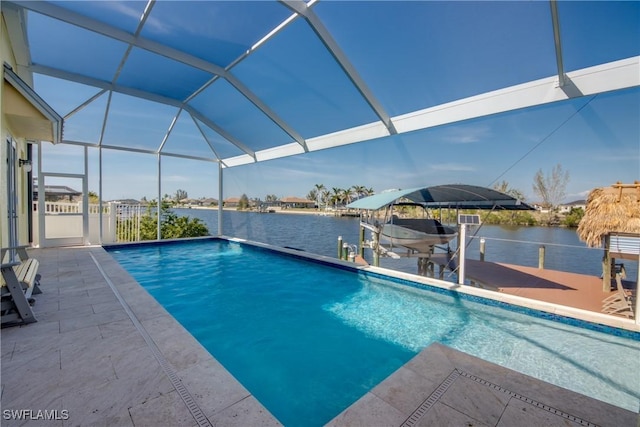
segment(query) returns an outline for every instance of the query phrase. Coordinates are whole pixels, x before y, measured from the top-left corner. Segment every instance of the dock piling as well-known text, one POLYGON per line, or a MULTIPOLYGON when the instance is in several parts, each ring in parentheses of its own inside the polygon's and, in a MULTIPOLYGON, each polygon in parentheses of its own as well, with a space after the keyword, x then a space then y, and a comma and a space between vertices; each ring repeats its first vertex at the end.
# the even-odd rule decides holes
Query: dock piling
POLYGON ((546 249, 544 245, 542 245, 539 247, 539 251, 538 268, 540 269, 544 269, 545 253, 546 249))

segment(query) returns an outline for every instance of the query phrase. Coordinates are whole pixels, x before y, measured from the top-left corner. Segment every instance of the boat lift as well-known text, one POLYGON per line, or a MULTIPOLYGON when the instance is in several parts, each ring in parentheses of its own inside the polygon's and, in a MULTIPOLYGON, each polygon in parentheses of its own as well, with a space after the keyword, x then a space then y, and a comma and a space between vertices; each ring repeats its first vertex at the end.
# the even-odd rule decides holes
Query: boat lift
MULTIPOLYGON (((404 245, 391 239, 390 244, 382 244, 384 223, 388 223, 391 207, 401 199, 405 199, 426 209, 456 209, 457 213, 460 209, 505 210, 533 210, 534 208, 511 196, 489 188, 470 185, 454 184, 402 190, 387 191, 352 202, 346 208, 361 209, 360 236, 359 246, 362 256, 365 247, 373 250, 373 264, 379 267, 379 256, 385 256, 397 259, 404 257, 418 257, 418 274, 434 276, 434 265, 440 265, 439 276, 442 280, 446 268, 458 272, 458 284, 465 284, 465 265, 466 235, 469 226, 481 226, 480 215, 458 214, 458 249, 453 254, 448 245, 443 254, 435 253, 436 244, 417 246, 413 244, 404 245), (364 240, 364 229, 371 231, 371 240, 364 240), (381 222, 377 213, 385 207, 385 213, 381 222), (400 248, 404 249, 401 253, 395 250, 400 248), (458 265, 454 262, 457 257, 458 265)), ((449 240, 443 239, 442 244, 449 240)))

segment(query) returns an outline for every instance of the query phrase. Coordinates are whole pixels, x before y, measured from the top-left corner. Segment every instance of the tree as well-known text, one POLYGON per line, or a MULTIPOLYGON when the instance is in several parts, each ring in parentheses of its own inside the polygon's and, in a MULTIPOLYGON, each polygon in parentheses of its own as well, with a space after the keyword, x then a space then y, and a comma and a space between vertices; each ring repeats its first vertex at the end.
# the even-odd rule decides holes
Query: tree
POLYGON ((180 201, 188 198, 188 194, 187 191, 180 189, 179 189, 176 191, 175 200, 179 202, 180 201))
POLYGON ((318 195, 317 191, 314 189, 313 189, 309 191, 306 197, 309 200, 314 200, 317 204, 318 195))
POLYGON ((315 184, 314 188, 308 193, 307 199, 311 200, 315 200, 319 209, 323 204, 326 205, 327 201, 327 197, 328 193, 324 184, 315 184))
POLYGON ((540 198, 544 207, 552 211, 559 205, 566 195, 566 187, 569 180, 569 171, 563 171, 562 165, 558 164, 552 168, 550 175, 545 176, 541 168, 535 175, 534 178, 533 190, 540 198))
POLYGON ((249 209, 250 206, 248 197, 246 194, 242 194, 242 195, 240 198, 238 205, 238 210, 242 210, 249 209))
POLYGON ((332 189, 332 193, 330 196, 330 200, 336 210, 339 203, 340 204, 345 200, 345 196, 346 190, 337 187, 333 187, 332 189))
POLYGON ((558 225, 560 220, 557 214, 557 207, 565 197, 567 184, 569 179, 569 175, 568 171, 563 171, 562 166, 558 163, 552 170, 550 175, 546 176, 540 168, 534 177, 533 191, 541 198, 542 206, 548 210, 546 221, 547 225, 558 225))
POLYGON ((88 200, 90 204, 98 204, 100 201, 98 194, 92 191, 89 191, 88 194, 88 200))
POLYGON ((563 221, 563 224, 568 227, 574 228, 578 226, 583 217, 585 213, 581 207, 573 207, 570 211, 565 217, 563 221))
MULTIPOLYGON (((170 203, 163 201, 160 208, 161 226, 161 239, 176 238, 197 237, 209 235, 209 231, 206 225, 198 218, 190 218, 186 216, 180 216, 170 211, 170 203)), ((156 206, 158 201, 152 200, 149 205, 145 214, 140 218, 140 240, 153 240, 157 239, 157 224, 158 218, 156 206)), ((135 218, 121 220, 124 222, 131 221, 135 221, 135 218)), ((129 229, 130 227, 125 226, 118 229, 129 229)))
POLYGON ((525 197, 523 192, 515 188, 511 188, 506 180, 504 180, 499 183, 496 183, 493 187, 493 189, 502 193, 506 194, 519 200, 524 201, 525 197))
POLYGON ((365 186, 355 185, 351 187, 352 194, 353 193, 354 194, 356 199, 358 199, 366 195, 367 191, 367 189, 365 186))
POLYGON ((345 204, 346 204, 350 203, 351 199, 351 190, 350 188, 348 189, 341 189, 340 192, 340 201, 345 204))

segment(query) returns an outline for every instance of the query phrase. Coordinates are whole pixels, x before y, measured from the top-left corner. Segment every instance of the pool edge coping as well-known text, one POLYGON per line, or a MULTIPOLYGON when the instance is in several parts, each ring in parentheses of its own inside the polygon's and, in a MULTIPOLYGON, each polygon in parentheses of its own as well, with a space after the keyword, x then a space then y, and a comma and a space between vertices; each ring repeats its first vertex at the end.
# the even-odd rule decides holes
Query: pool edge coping
POLYGON ((221 240, 243 244, 288 255, 297 258, 336 268, 353 271, 362 274, 385 279, 416 288, 432 288, 425 290, 440 293, 462 295, 465 299, 482 304, 501 308, 510 311, 610 334, 640 340, 640 324, 636 324, 634 320, 621 318, 604 314, 524 297, 497 292, 466 285, 455 284, 441 280, 369 265, 365 266, 346 261, 293 248, 287 248, 241 238, 220 235, 186 239, 173 239, 102 245, 108 253, 110 248, 138 246, 145 246, 151 244, 169 244, 208 240, 221 240))

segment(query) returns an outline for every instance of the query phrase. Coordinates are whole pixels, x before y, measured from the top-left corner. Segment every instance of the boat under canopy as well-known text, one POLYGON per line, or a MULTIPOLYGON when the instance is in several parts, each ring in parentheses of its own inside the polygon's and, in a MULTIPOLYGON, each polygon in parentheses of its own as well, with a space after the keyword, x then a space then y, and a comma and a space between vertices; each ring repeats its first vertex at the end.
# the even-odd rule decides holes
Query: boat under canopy
POLYGON ((401 246, 419 253, 430 253, 433 246, 447 243, 458 235, 457 230, 451 227, 445 226, 435 219, 403 218, 399 218, 394 215, 392 219, 383 225, 380 231, 380 237, 382 241, 386 241, 392 246, 401 246))
POLYGON ((511 196, 490 188, 461 184, 451 184, 401 190, 391 190, 357 200, 347 205, 347 208, 375 211, 385 208, 384 220, 380 223, 371 213, 368 220, 361 221, 361 226, 373 232, 373 240, 366 243, 376 253, 394 257, 398 254, 393 252, 393 247, 405 247, 413 256, 429 258, 434 251, 434 246, 446 243, 458 236, 458 229, 442 225, 438 220, 430 218, 400 218, 393 214, 393 206, 398 205, 418 205, 426 210, 443 208, 456 209, 509 210, 532 210, 532 207, 511 196), (383 246, 385 242, 388 246, 383 246))
POLYGON ((347 205, 346 208, 377 210, 392 204, 400 198, 405 198, 426 208, 482 209, 517 210, 533 210, 534 208, 513 197, 493 189, 478 186, 461 184, 451 184, 426 187, 387 191, 357 200, 347 205))

